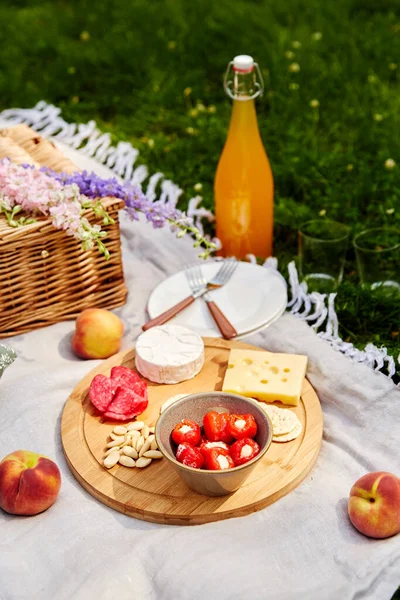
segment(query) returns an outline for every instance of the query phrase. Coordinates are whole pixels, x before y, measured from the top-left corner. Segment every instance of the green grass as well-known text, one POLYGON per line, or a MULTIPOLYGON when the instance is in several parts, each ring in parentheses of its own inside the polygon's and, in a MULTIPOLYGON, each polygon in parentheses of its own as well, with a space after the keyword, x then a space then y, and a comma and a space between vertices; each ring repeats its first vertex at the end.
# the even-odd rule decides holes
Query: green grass
MULTIPOLYGON (((371 225, 400 225, 400 64, 400 18, 397 0, 292 0, 281 2, 249 0, 167 0, 49 1, 25 1, 1 2, 2 46, 0 53, 0 107, 31 106, 41 98, 61 106, 66 119, 80 121, 94 119, 117 140, 129 140, 141 150, 140 159, 154 171, 159 170, 183 187, 181 206, 195 193, 193 185, 201 182, 205 206, 213 207, 213 177, 229 124, 230 104, 222 89, 222 77, 228 61, 237 53, 253 54, 263 69, 266 92, 258 104, 259 124, 275 176, 275 252, 283 269, 297 252, 297 227, 300 221, 324 215, 350 224, 353 234, 371 225), (399 164, 390 171, 383 165, 389 157, 399 164), (298 73, 290 72, 289 65, 295 62, 301 67, 298 73), (314 98, 320 103, 317 109, 309 105, 314 98)), ((344 282, 339 289, 337 304, 342 336, 361 348, 368 342, 385 345, 396 358, 400 351, 400 315, 399 300, 376 298, 360 288, 353 253, 350 248, 344 282)))

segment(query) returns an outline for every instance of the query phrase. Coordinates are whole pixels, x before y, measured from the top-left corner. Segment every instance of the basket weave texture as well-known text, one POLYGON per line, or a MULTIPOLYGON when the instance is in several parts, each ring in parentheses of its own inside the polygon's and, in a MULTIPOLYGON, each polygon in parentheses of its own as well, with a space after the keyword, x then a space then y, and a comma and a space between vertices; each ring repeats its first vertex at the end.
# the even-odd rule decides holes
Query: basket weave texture
MULTIPOLYGON (((85 252, 81 250, 81 243, 63 231, 56 230, 48 217, 38 217, 36 223, 16 228, 10 227, 4 216, 0 214, 0 339, 28 332, 32 330, 76 317, 83 309, 91 307, 114 308, 125 304, 127 292, 123 275, 118 212, 125 205, 119 198, 104 198, 102 203, 116 223, 106 227, 107 237, 102 238, 112 257, 107 261, 97 248, 85 252)), ((21 164, 27 162, 25 154, 29 155, 32 162, 60 171, 79 171, 77 167, 49 142, 23 124, 0 131, 0 140, 13 140, 9 151, 0 145, 0 159, 7 156, 12 160, 21 164), (36 151, 43 141, 43 154, 36 151), (34 148, 35 157, 29 152, 34 148)), ((97 219, 89 209, 84 213, 92 224, 102 224, 101 219, 97 219)))

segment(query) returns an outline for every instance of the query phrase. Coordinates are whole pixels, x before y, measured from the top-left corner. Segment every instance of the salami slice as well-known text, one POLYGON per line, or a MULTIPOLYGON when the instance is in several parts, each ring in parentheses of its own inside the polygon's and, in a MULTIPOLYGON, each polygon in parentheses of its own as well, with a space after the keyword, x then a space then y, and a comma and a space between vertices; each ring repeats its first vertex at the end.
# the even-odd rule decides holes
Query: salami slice
POLYGON ((100 374, 94 377, 89 388, 89 397, 93 405, 101 412, 105 412, 112 401, 116 390, 118 387, 115 382, 104 375, 100 374))
POLYGON ((118 383, 121 387, 127 388, 133 391, 138 395, 144 397, 142 398, 147 398, 147 384, 140 376, 137 372, 133 370, 123 366, 117 366, 112 368, 111 373, 111 378, 118 383))
POLYGON ((133 391, 126 388, 119 387, 114 397, 105 414, 106 417, 113 418, 118 418, 121 420, 125 420, 130 419, 142 413, 147 408, 148 402, 147 398, 144 398, 140 396, 133 391))
POLYGON ((108 419, 122 421, 126 421, 131 419, 132 417, 121 414, 115 413, 111 411, 107 411, 102 415, 108 419))
POLYGON ((136 384, 130 389, 133 391, 139 396, 145 400, 149 399, 148 398, 148 388, 147 383, 143 380, 136 382, 136 384))

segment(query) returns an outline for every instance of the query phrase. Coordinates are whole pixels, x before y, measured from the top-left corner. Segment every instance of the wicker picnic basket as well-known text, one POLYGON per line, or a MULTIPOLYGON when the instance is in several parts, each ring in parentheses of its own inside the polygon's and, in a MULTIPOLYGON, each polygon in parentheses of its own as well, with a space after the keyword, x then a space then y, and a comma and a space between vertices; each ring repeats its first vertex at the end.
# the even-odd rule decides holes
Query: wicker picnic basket
MULTIPOLYGON (((112 255, 108 262, 96 248, 85 252, 81 250, 80 242, 53 227, 49 218, 40 216, 35 223, 17 228, 10 227, 3 215, 0 215, 0 338, 5 338, 76 317, 84 309, 90 307, 114 308, 125 304, 127 291, 124 281, 121 252, 118 212, 125 205, 120 199, 106 198, 101 201, 116 223, 105 228, 107 235, 103 240, 112 255)), ((29 163, 38 166, 45 166, 60 172, 75 172, 80 170, 51 143, 23 124, 0 130, 0 159, 6 157, 19 164, 29 163)), ((88 210, 85 215, 93 223, 102 223, 88 210)))

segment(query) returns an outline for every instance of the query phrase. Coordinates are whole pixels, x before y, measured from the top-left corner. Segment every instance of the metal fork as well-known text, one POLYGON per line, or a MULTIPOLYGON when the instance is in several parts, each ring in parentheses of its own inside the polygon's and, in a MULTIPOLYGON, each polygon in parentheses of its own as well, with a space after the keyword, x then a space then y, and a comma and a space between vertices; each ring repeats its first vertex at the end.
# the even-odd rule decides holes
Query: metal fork
POLYGON ((233 274, 237 267, 239 261, 230 260, 226 260, 213 278, 207 282, 203 273, 199 265, 195 265, 185 271, 188 282, 193 294, 196 298, 203 297, 221 333, 225 339, 231 339, 237 336, 237 331, 212 299, 209 292, 225 285, 233 274))
MULTIPOLYGON (((207 294, 208 292, 221 287, 227 283, 238 265, 238 261, 230 259, 224 261, 222 265, 214 277, 208 282, 206 282, 199 265, 189 266, 186 268, 185 273, 192 291, 192 294, 174 306, 149 321, 142 327, 143 331, 155 326, 163 324, 171 319, 184 309, 190 305, 197 299, 207 294), (192 280, 195 286, 190 285, 192 280)), ((226 321, 225 333, 230 337, 228 339, 237 335, 236 331, 212 300, 210 305, 210 296, 207 303, 215 319, 220 317, 219 322, 226 321)), ((222 334, 225 338, 224 332, 220 329, 222 334)))

